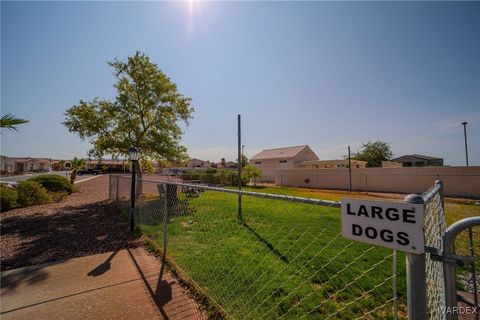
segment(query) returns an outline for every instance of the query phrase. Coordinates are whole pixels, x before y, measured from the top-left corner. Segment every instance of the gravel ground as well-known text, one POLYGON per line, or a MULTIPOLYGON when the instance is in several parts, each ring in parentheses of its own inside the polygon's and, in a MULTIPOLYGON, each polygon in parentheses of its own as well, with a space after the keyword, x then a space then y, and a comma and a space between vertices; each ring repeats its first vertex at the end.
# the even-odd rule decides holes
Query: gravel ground
POLYGON ((79 191, 69 196, 59 203, 35 206, 16 209, 2 213, 0 242, 1 254, 1 270, 5 270, 105 252, 117 250, 138 245, 139 241, 131 236, 128 231, 128 223, 120 220, 115 208, 108 199, 108 176, 100 176, 100 177, 77 184, 79 191))

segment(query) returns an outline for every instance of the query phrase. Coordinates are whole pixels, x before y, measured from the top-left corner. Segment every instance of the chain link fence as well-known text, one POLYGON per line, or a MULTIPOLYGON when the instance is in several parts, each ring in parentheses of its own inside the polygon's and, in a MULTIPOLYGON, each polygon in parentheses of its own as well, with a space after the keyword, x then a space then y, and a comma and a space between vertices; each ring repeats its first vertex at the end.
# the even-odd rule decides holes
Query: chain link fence
POLYGON ((433 320, 437 319, 440 320, 445 319, 445 298, 444 275, 443 264, 432 258, 432 254, 441 254, 443 250, 443 236, 446 230, 445 215, 443 199, 442 183, 437 183, 434 187, 424 194, 423 197, 425 203, 424 220, 424 224, 425 246, 432 248, 432 253, 427 252, 425 265, 426 269, 426 288, 428 311, 428 317, 433 320))
MULTIPOLYGON (((135 212, 136 224, 151 246, 164 256, 164 263, 204 308, 205 314, 211 318, 244 319, 407 319, 406 274, 405 255, 391 250, 344 239, 341 235, 341 216, 338 202, 261 193, 261 186, 257 192, 239 191, 232 188, 218 188, 199 183, 181 183, 177 178, 156 176, 154 180, 138 179, 135 212)), ((445 314, 447 309, 444 264, 444 238, 446 233, 445 210, 441 182, 437 182, 434 187, 422 195, 425 206, 425 266, 428 319, 449 319, 445 314)), ((458 254, 472 257, 456 271, 457 278, 456 287, 473 301, 473 305, 478 304, 478 259, 480 246, 478 228, 471 227, 459 235, 455 242, 458 254)), ((131 179, 125 176, 110 176, 110 197, 124 215, 129 215, 131 179)))
MULTIPOLYGON (((241 213, 239 213, 239 196, 237 190, 174 182, 139 180, 135 212, 137 226, 150 243, 166 255, 166 263, 170 269, 190 290, 212 318, 245 319, 387 319, 406 318, 405 259, 403 253, 397 254, 391 250, 342 239, 339 203, 252 192, 241 192, 241 213)), ((113 177, 110 187, 110 195, 121 211, 128 215, 128 194, 130 179, 123 177, 113 177)))

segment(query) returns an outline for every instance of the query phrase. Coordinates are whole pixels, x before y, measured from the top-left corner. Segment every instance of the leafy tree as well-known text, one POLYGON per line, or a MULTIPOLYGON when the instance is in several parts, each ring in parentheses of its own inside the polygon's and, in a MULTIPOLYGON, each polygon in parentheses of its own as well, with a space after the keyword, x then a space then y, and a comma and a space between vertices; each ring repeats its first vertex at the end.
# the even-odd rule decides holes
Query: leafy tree
POLYGON ((242 173, 242 180, 245 180, 247 184, 251 182, 252 180, 255 187, 256 185, 257 180, 262 177, 262 171, 261 169, 254 166, 248 165, 243 168, 242 173))
POLYGON ((363 144, 359 152, 353 154, 352 159, 356 160, 367 161, 367 167, 381 167, 381 162, 391 160, 393 155, 389 143, 378 140, 374 142, 369 141, 363 144))
POLYGON ((29 121, 24 119, 18 118, 11 114, 7 114, 3 116, 2 116, 0 120, 0 127, 8 129, 17 131, 17 127, 16 126, 20 124, 28 123, 29 121))
POLYGON ((148 159, 142 159, 141 162, 141 166, 143 170, 149 173, 155 173, 155 171, 156 171, 152 161, 148 159))
POLYGON ((221 165, 224 169, 226 166, 226 159, 225 158, 221 158, 221 165))
MULTIPOLYGON (((241 163, 243 169, 248 163, 248 158, 244 155, 242 155, 241 158, 241 160, 242 158, 241 163)), ((238 157, 236 160, 238 164, 238 157)))
POLYGON ((241 156, 242 162, 241 160, 242 168, 244 168, 248 163, 248 158, 244 155, 241 156))
MULTIPOLYGON (((112 101, 95 98, 91 101, 80 100, 79 104, 73 106, 66 110, 64 124, 70 132, 77 133, 83 141, 87 137, 93 145, 88 155, 100 158, 106 154, 127 157, 129 148, 136 145, 141 151, 141 157, 170 160, 181 160, 185 158, 186 148, 180 145, 182 131, 178 123, 180 121, 188 125, 194 110, 190 106, 191 99, 184 96, 177 90, 177 86, 159 68, 156 64, 152 63, 146 54, 138 52, 133 56, 128 57, 126 61, 115 60, 108 63, 113 69, 116 80, 114 87, 117 92, 116 100, 112 101)), ((141 170, 137 165, 138 175, 141 179, 141 170)))

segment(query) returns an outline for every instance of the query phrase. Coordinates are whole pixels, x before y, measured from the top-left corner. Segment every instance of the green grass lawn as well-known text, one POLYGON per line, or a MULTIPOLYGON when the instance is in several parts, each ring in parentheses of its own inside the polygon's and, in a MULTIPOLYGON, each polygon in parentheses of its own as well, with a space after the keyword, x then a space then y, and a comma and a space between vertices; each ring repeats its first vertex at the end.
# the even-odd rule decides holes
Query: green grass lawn
MULTIPOLYGON (((358 317, 369 319, 393 319, 392 288, 392 251, 343 239, 340 235, 340 209, 246 196, 242 197, 243 221, 237 218, 237 195, 207 190, 197 198, 187 198, 181 192, 175 205, 170 208, 167 255, 172 269, 181 276, 206 305, 212 305, 228 318, 241 319, 354 319, 358 317)), ((159 199, 157 194, 140 198, 137 211, 140 229, 156 248, 162 249, 163 228, 162 224, 164 203, 159 199)), ((353 194, 296 188, 260 187, 243 190, 338 201, 345 197, 378 198, 374 195, 353 194)), ((480 215, 480 206, 473 201, 446 198, 446 220, 448 225, 466 217, 480 215)), ((406 293, 405 254, 397 253, 397 283, 399 314, 400 318, 406 318, 406 293)), ((468 243, 463 235, 458 241, 459 245, 468 243)))
MULTIPOLYGON (((363 316, 369 319, 393 319, 392 288, 392 250, 366 245, 341 238, 340 209, 244 196, 242 201, 243 213, 243 222, 237 219, 237 195, 208 191, 196 198, 187 198, 181 193, 175 206, 169 210, 175 213, 169 217, 167 254, 174 267, 180 269, 192 284, 200 288, 222 311, 228 317, 239 319, 296 319, 304 317, 316 319, 352 319, 363 316)), ((161 249, 162 242, 161 209, 163 205, 159 199, 143 199, 140 211, 141 230, 161 249)), ((397 265, 398 275, 397 282, 401 317, 405 315, 405 256, 399 252, 397 265)))

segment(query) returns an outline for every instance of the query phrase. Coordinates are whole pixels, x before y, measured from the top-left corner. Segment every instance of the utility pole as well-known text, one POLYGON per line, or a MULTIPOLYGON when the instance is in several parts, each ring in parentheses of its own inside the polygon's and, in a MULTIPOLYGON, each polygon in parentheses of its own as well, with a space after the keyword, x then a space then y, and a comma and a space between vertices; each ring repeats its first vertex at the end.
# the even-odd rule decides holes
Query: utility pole
POLYGON ((468 155, 468 151, 467 140, 466 125, 469 123, 465 122, 462 122, 462 124, 464 128, 464 138, 465 144, 466 160, 466 165, 467 167, 469 166, 468 155))
POLYGON ((242 147, 241 140, 241 116, 239 113, 237 117, 238 127, 238 165, 237 163, 238 169, 238 177, 237 175, 238 183, 238 192, 239 190, 238 197, 238 219, 242 221, 242 206, 241 199, 242 201, 241 190, 241 182, 242 184, 241 178, 242 162, 242 158, 241 145, 242 147))

